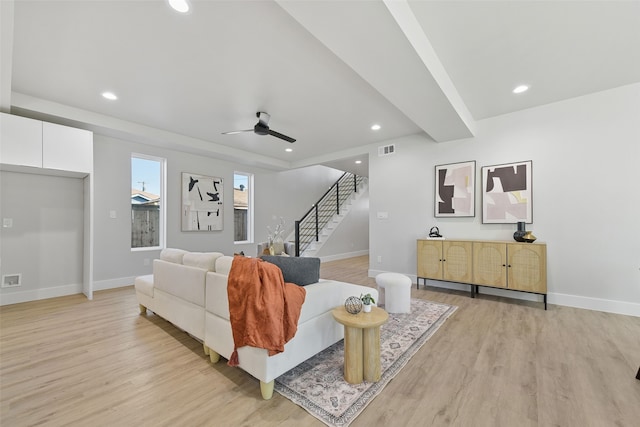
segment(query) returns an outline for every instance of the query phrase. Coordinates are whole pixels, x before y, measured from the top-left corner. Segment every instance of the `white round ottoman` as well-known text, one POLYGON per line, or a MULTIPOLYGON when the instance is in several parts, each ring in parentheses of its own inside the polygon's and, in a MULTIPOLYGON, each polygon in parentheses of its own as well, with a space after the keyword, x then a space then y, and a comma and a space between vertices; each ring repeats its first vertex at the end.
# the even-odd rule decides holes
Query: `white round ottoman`
POLYGON ((410 313, 411 285, 412 287, 411 279, 404 275, 396 273, 382 273, 377 275, 375 279, 379 293, 379 298, 378 305, 384 304, 386 312, 393 313, 410 313))

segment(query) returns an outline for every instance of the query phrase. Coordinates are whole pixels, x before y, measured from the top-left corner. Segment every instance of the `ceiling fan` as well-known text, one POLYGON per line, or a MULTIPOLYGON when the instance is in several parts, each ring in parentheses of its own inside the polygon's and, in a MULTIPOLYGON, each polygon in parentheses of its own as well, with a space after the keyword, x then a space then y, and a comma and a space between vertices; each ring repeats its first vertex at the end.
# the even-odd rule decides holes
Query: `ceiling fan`
POLYGON ((228 135, 249 132, 253 132, 259 135, 271 135, 289 142, 292 143, 297 140, 288 136, 272 130, 269 128, 268 123, 270 119, 270 115, 265 112, 257 112, 256 115, 259 120, 255 125, 253 129, 242 130, 226 132, 222 133, 228 135))

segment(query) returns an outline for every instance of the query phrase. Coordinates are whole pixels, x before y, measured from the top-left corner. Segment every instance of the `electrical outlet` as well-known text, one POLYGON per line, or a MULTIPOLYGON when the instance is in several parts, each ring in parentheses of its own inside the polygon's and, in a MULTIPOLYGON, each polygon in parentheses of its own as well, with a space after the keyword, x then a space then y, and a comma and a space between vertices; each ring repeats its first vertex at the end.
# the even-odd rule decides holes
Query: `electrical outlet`
POLYGON ((380 263, 382 262, 382 256, 378 255, 377 258, 377 262, 380 263))

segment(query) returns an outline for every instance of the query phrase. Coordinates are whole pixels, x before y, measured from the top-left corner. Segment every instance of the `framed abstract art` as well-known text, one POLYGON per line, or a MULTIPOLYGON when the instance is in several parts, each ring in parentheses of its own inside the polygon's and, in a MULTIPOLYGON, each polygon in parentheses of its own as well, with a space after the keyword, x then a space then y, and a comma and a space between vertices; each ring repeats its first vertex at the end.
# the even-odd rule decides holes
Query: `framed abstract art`
POLYGON ((439 165, 435 166, 435 217, 475 217, 475 161, 467 161, 458 163, 439 165))
POLYGON ((188 173, 182 173, 182 231, 216 231, 223 230, 223 178, 206 176, 188 173))
POLYGON ((531 223, 533 211, 532 188, 532 160, 513 163, 482 167, 482 223, 515 223, 520 222, 531 223))

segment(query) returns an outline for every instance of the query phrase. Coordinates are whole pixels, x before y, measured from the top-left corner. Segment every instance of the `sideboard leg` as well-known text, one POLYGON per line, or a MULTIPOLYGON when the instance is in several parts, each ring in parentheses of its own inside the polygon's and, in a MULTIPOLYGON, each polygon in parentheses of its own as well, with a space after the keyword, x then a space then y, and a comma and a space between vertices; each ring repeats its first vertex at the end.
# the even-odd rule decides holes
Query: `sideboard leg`
POLYGON ((544 301, 544 306, 546 312, 547 309, 547 294, 545 294, 543 295, 544 301))

